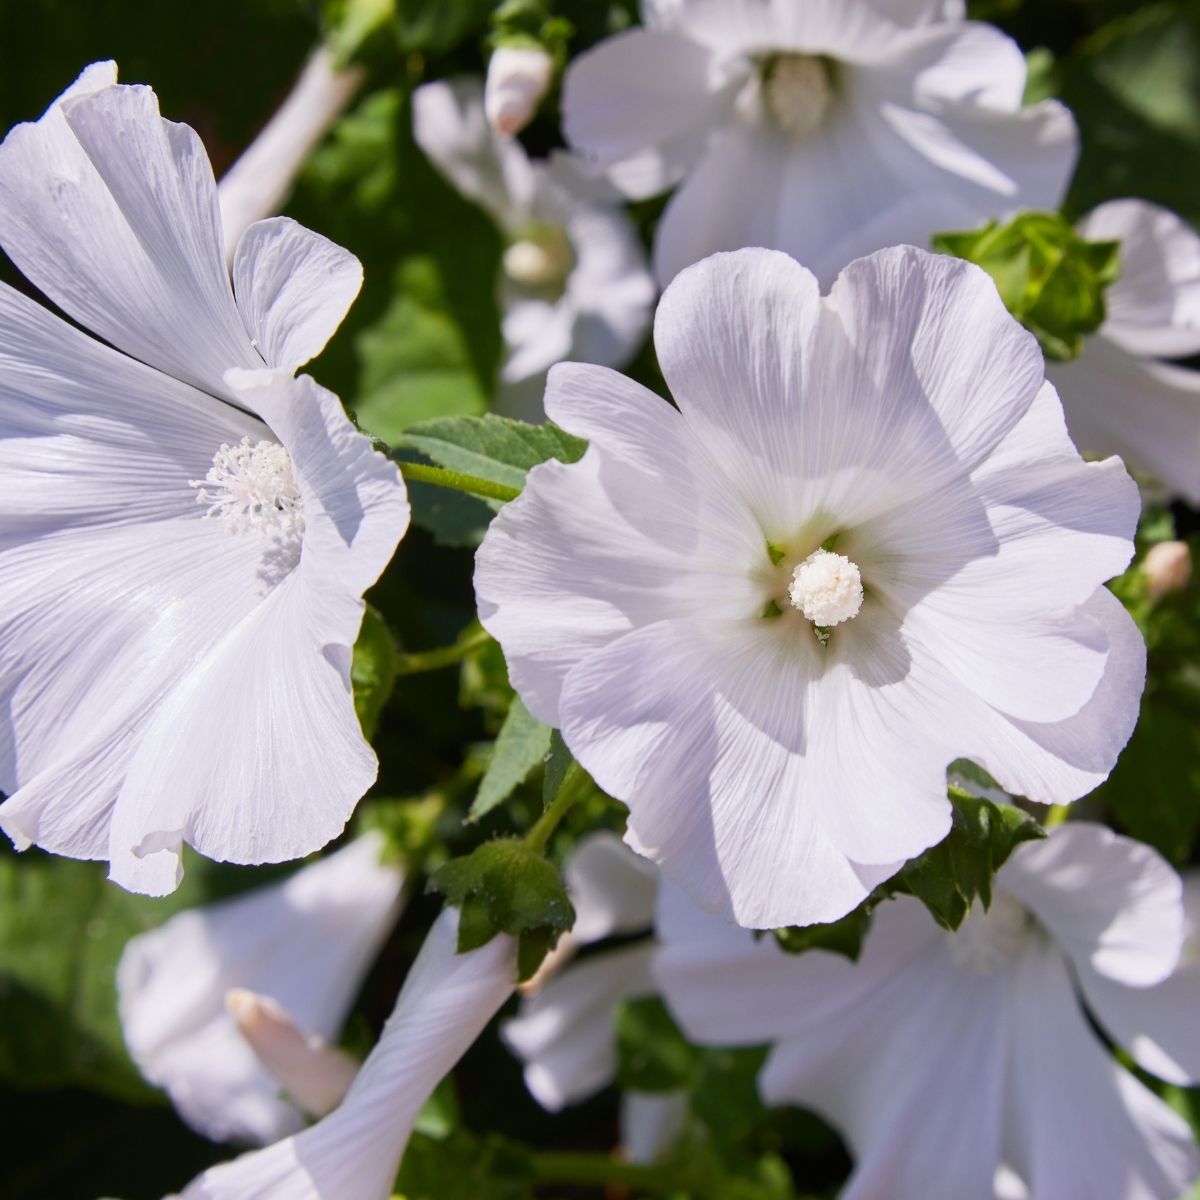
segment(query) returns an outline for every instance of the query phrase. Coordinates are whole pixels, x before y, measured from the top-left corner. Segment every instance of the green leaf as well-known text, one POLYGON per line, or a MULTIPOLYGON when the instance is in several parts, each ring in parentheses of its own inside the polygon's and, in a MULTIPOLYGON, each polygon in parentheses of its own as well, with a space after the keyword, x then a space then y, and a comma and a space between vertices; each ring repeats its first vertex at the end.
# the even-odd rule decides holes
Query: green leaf
POLYGON ((623 1002, 618 1009, 615 1018, 617 1046, 616 1082, 621 1088, 650 1093, 658 1093, 690 1089, 698 1080, 704 1052, 688 1043, 661 1000, 654 996, 623 1002))
POLYGON ((494 1136, 480 1138, 465 1130, 457 1129, 445 1136, 432 1136, 418 1130, 409 1142, 394 1186, 395 1200, 533 1200, 533 1176, 527 1152, 521 1147, 494 1136))
POLYGON ((797 954, 812 950, 821 950, 841 955, 853 961, 857 961, 861 953, 863 941, 870 927, 870 912, 861 906, 836 922, 800 927, 790 927, 773 930, 773 934, 780 947, 787 953, 797 954))
POLYGON ((562 788, 575 760, 564 742, 560 731, 556 729, 551 731, 550 742, 545 760, 545 772, 543 784, 543 803, 547 809, 562 788))
POLYGON ((395 0, 397 30, 403 48, 408 51, 438 52, 448 50, 469 35, 481 31, 487 22, 494 0, 395 0))
POLYGON ((535 425, 487 414, 481 417, 452 417, 422 422, 408 430, 404 440, 443 467, 516 488, 523 487, 527 473, 533 466, 552 458, 568 463, 576 462, 586 450, 586 443, 551 424, 535 425))
POLYGON ((1008 310, 1037 337, 1048 357, 1065 362, 1081 354, 1085 335, 1096 331, 1105 321, 1105 289, 1117 279, 1120 268, 1119 242, 1085 242, 1062 216, 1048 213, 1024 213, 1003 227, 994 221, 980 230, 934 235, 933 244, 936 250, 976 263, 991 275, 1008 310))
POLYGON ((950 931, 959 928, 977 898, 986 908, 991 902, 993 877, 1020 843, 1045 837, 1044 831, 1033 818, 1016 806, 984 799, 952 787, 953 823, 948 838, 909 863, 891 880, 880 886, 883 894, 909 893, 923 902, 939 924, 950 931))
POLYGON ((492 756, 469 814, 469 820, 477 821, 504 802, 550 752, 552 729, 531 716, 519 697, 515 697, 494 745, 492 756))
POLYGON ((531 977, 560 934, 570 929, 576 917, 559 871, 538 852, 527 847, 519 838, 502 838, 484 843, 468 856, 452 860, 435 873, 430 882, 430 890, 442 893, 449 903, 461 909, 458 944, 459 953, 480 947, 501 931, 518 939, 518 966, 521 980, 531 977))
POLYGON ((391 695, 396 681, 397 649, 394 639, 385 621, 376 609, 368 605, 365 612, 362 626, 353 651, 351 674, 355 707, 364 735, 370 742, 374 737, 379 718, 391 695))

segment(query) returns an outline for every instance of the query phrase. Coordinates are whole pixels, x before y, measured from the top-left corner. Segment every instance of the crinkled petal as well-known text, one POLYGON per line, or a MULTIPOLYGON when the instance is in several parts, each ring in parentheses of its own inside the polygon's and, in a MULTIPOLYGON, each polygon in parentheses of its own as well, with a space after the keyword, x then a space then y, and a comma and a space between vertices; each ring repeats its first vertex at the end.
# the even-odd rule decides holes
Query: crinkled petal
POLYGON ((1142 988, 1162 982, 1176 969, 1184 937, 1182 886, 1178 875, 1153 848, 1090 822, 1070 822, 1055 829, 1045 841, 1021 845, 1003 869, 997 882, 1035 914, 1081 971, 1091 970, 1114 982, 1142 988))
POLYGON ((609 38, 573 60, 563 80, 563 129, 570 144, 607 173, 628 196, 642 199, 666 190, 684 176, 701 156, 714 126, 726 120, 736 88, 748 74, 748 66, 728 77, 720 68, 712 51, 687 37, 656 30, 633 29, 609 38))
POLYGON ((249 336, 269 367, 297 368, 318 355, 335 332, 358 293, 362 283, 362 264, 345 249, 287 218, 276 217, 251 224, 240 240, 232 263, 236 300, 249 336))
POLYGON ((1132 469, 1149 474, 1194 504, 1200 502, 1200 371, 1139 359, 1100 334, 1088 340, 1080 357, 1072 362, 1049 365, 1048 375, 1060 393, 1073 440, 1085 452, 1121 455, 1132 469))
POLYGON ((1079 234, 1091 241, 1120 241, 1121 275, 1105 294, 1107 316, 1102 335, 1131 354, 1142 357, 1183 357, 1200 352, 1200 239, 1193 228, 1168 209, 1132 198, 1104 203, 1079 222, 1079 234))
POLYGON ((403 879, 400 869, 380 862, 382 839, 374 833, 274 884, 249 891, 231 900, 188 910, 128 942, 117 971, 119 1008, 126 1044, 146 1078, 167 1090, 184 1121, 213 1140, 268 1142, 302 1128, 301 1114, 280 1095, 280 1084, 263 1069, 226 1008, 226 995, 232 988, 248 988, 281 1003, 305 1032, 334 1040, 380 943, 397 915, 403 879))
POLYGON ((1079 1006, 1064 961, 1051 945, 1027 951, 1019 964, 1012 1016, 1013 1030, 1006 1120, 1005 1159, 1027 1183, 1031 1196, 1081 1200, 1177 1200, 1200 1175, 1200 1160, 1188 1124, 1115 1061, 1091 1030, 1079 1006))
POLYGON ((231 366, 261 367, 236 310, 225 266, 215 184, 204 148, 191 128, 161 119, 154 93, 144 86, 115 86, 115 66, 97 64, 37 122, 14 127, 0 147, 0 244, 26 276, 71 317, 128 354, 215 395, 224 395, 223 372, 231 366))
POLYGON ((434 1088, 470 1047, 512 991, 515 978, 515 942, 502 933, 481 948, 462 955, 456 953, 458 911, 449 909, 434 924, 405 982, 393 1014, 342 1104, 317 1124, 295 1136, 207 1171, 183 1190, 182 1200, 389 1200, 396 1172, 418 1113, 434 1088))
POLYGON ((650 974, 650 961, 656 947, 649 940, 637 946, 600 953, 568 967, 531 997, 523 999, 517 1016, 503 1024, 502 1038, 525 1065, 524 1078, 529 1091, 546 1110, 554 1112, 589 1097, 614 1081, 617 1062, 615 1014, 619 1003, 653 994, 654 989, 650 974))
POLYGON ((566 865, 564 873, 577 918, 570 934, 577 943, 587 944, 609 936, 634 933, 652 928, 659 880, 654 867, 628 849, 614 833, 599 830, 581 839, 566 865))

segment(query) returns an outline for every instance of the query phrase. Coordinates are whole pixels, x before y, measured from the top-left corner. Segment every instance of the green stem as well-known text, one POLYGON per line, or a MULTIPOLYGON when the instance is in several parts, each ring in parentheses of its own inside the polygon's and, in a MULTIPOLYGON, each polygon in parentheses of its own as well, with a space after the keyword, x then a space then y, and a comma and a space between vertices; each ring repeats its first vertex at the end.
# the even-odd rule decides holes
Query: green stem
POLYGON ((490 640, 490 636, 485 630, 479 629, 464 635, 453 645, 432 650, 398 655, 396 662, 396 676, 401 677, 436 670, 455 665, 461 661, 474 650, 482 646, 490 640))
POLYGON ((506 502, 513 500, 520 494, 520 489, 463 473, 426 464, 400 461, 398 465, 404 478, 413 481, 427 483, 480 497, 506 502))
POLYGON ((665 1195, 673 1194, 680 1189, 680 1179, 677 1170, 659 1165, 643 1165, 620 1162, 603 1155, 576 1153, 536 1153, 530 1158, 536 1183, 566 1186, 621 1186, 637 1192, 665 1195))
POLYGON ((572 760, 556 796, 524 838, 526 847, 539 852, 543 850, 555 828, 584 791, 589 778, 577 762, 572 760))

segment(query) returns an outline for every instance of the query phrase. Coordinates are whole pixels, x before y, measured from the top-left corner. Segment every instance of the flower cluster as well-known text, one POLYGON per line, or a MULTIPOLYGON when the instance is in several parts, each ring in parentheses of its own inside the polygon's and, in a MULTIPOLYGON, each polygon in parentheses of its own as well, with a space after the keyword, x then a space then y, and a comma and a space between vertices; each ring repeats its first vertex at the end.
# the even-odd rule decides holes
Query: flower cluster
MULTIPOLYGON (((0 858, 0 925, 41 930, 21 879, 62 900, 101 862, 131 927, 117 938, 92 911, 62 944, 114 943, 101 988, 133 1064, 198 1134, 245 1151, 165 1184, 187 1200, 380 1200, 474 1195, 534 1200, 543 1186, 741 1200, 836 1194, 847 1200, 1176 1200, 1200 1179, 1192 1086, 1200 1084, 1200 900, 1195 741, 1198 641, 1188 538, 1200 494, 1200 374, 1175 360, 1200 353, 1200 238, 1184 218, 1149 200, 1108 198, 1072 224, 1061 213, 1080 150, 1075 115, 1052 97, 1026 103, 1030 71, 1017 43, 952 0, 642 0, 641 26, 575 29, 550 0, 505 0, 485 32, 460 12, 345 6, 287 99, 218 185, 201 137, 102 61, 0 144, 0 245, 28 288, 0 284, 0 827, 23 856, 0 858), (551 1114, 619 1089, 619 1154, 545 1153, 514 1141, 529 1117, 508 1119, 502 1046, 520 1061, 529 1096, 551 1114), (278 212, 292 191, 358 246, 387 245, 387 270, 368 280, 355 254, 278 212), (357 426, 360 396, 374 413, 434 375, 413 409, 397 400, 394 448, 357 426), (447 1078, 465 1056, 491 1098, 459 1105, 447 1078), (232 866, 282 863, 322 855, 249 889, 232 866), (808 1109, 807 1135, 789 1143, 771 1109, 808 1109), (303 372, 345 324, 319 371, 347 400, 303 372), (430 672, 459 668, 458 710, 430 672), (393 42, 402 49, 387 85, 371 73, 393 42), (437 226, 453 190, 462 228, 437 226), (494 411, 470 411, 469 376, 494 411)), ((11 970, 0 948, 0 1012, 11 970)))

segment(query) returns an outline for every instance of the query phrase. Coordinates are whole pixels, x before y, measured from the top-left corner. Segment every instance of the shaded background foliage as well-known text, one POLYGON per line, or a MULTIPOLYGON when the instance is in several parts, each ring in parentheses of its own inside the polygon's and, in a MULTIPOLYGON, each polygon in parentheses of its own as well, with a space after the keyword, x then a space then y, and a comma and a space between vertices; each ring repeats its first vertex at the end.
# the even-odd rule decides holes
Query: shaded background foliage
MULTIPOLYGON (((314 373, 354 408, 364 428, 392 440, 421 418, 486 411, 502 352, 494 283, 503 245, 486 217, 456 194, 424 159, 409 131, 409 93, 422 80, 484 69, 490 0, 398 0, 394 21, 362 48, 371 75, 362 97, 307 164, 288 212, 357 253, 367 269, 363 293, 314 373)), ((229 1152, 189 1132, 127 1060, 116 1015, 113 970, 124 941, 186 905, 236 892, 287 870, 220 867, 191 857, 180 893, 162 902, 131 896, 104 882, 102 867, 29 853, 20 857, 0 846, 0 1108, 5 1124, 0 1194, 9 1199, 159 1198, 229 1152)), ((188 0, 147 5, 136 0, 0 0, 0 129, 36 116, 90 61, 113 56, 125 80, 152 83, 165 113, 198 129, 220 175, 286 94, 308 53, 344 6, 308 0, 188 0)), ((999 23, 1031 54, 1031 96, 1061 95, 1075 110, 1083 131, 1083 157, 1066 207, 1073 216, 1118 195, 1156 200, 1200 224, 1200 4, 1127 0, 978 0, 972 15, 999 23)), ((429 854, 430 866, 496 832, 527 825, 537 813, 538 789, 526 786, 503 809, 468 827, 461 821, 512 695, 494 646, 470 657, 462 669, 406 678, 380 712, 375 738, 385 769, 365 808, 429 854), (401 809, 389 797, 422 797, 401 809)), ((1181 864, 1193 860, 1200 823, 1200 689, 1200 617, 1194 591, 1144 613, 1154 675, 1139 731, 1111 781, 1086 803, 1181 864)), ((525 1094, 518 1065, 489 1037, 471 1051, 441 1099, 447 1116, 438 1137, 418 1139, 412 1157, 411 1195, 524 1197, 523 1167, 451 1128, 491 1132, 542 1147, 610 1148, 616 1138, 616 1099, 612 1092, 551 1119, 525 1094), (481 1174, 465 1180, 446 1165, 473 1157, 481 1174)), ((688 1055, 652 1010, 626 1013, 621 1034, 633 1049, 624 1069, 696 1086, 695 1114, 708 1128, 723 1169, 757 1179, 755 1196, 777 1196, 772 1155, 781 1154, 808 1192, 831 1196, 848 1165, 843 1149, 826 1126, 795 1110, 765 1114, 753 1096, 754 1054, 688 1055)), ((372 599, 404 651, 449 644, 473 618, 470 554, 442 542, 463 542, 472 501, 438 498, 416 485, 412 491, 425 528, 414 529, 372 599)), ((381 1023, 439 901, 415 899, 363 988, 346 1040, 365 1050, 381 1023)), ((634 1, 566 0, 555 7, 575 25, 572 54, 636 18, 634 1)), ((553 98, 523 139, 539 155, 560 143, 553 98)), ((631 371, 649 386, 662 386, 648 346, 631 371)), ((584 805, 561 836, 615 815, 584 805)), ((384 634, 374 663, 385 700, 390 639, 384 634)), ((662 205, 634 207, 647 236, 662 205)), ((1144 531, 1146 541, 1171 535, 1164 513, 1144 531)), ((1197 529, 1194 513, 1175 511, 1182 533, 1197 529)), ((5 263, 0 278, 27 288, 5 263)))

